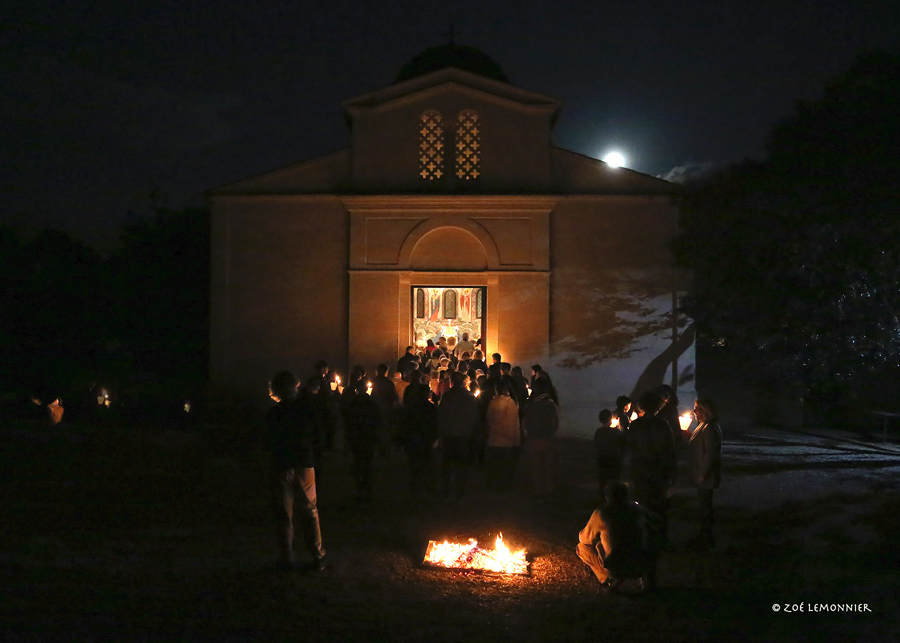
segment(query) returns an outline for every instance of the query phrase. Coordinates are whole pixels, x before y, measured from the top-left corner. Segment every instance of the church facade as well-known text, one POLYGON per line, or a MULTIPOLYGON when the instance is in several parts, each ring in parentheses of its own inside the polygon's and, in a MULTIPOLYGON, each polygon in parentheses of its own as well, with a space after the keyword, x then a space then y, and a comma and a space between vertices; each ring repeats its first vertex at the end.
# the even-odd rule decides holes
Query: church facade
POLYGON ((349 148, 208 192, 212 213, 211 378, 213 389, 265 400, 267 381, 276 370, 290 368, 303 377, 322 358, 343 376, 351 365, 394 364, 407 346, 439 335, 480 337, 487 356, 496 351, 529 376, 531 364, 540 363, 559 389, 564 432, 592 435, 599 409, 612 406, 617 395, 635 393, 663 382, 676 385, 686 402, 693 390, 693 338, 691 328, 675 314, 681 283, 669 247, 679 225, 676 185, 553 146, 552 131, 561 108, 558 100, 511 85, 495 63, 477 50, 452 44, 427 50, 404 66, 394 84, 342 104, 350 132, 349 148))

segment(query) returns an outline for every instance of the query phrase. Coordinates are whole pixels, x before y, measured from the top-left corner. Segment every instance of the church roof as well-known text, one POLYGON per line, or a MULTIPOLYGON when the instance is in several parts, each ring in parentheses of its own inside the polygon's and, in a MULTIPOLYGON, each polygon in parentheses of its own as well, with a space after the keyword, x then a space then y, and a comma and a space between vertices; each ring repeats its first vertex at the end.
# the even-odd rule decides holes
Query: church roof
POLYGON ((449 67, 454 67, 481 76, 505 83, 511 84, 508 78, 500 66, 490 56, 474 47, 452 43, 431 47, 426 49, 409 60, 400 70, 394 82, 396 84, 415 78, 449 67))

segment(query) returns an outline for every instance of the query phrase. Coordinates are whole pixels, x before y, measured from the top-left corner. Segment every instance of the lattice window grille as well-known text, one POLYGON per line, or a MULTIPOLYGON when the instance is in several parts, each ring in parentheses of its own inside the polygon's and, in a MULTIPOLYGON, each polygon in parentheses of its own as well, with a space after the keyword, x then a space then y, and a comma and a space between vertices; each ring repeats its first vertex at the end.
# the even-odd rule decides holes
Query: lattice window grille
POLYGON ((426 309, 425 302, 426 296, 425 291, 421 288, 417 288, 416 291, 415 305, 416 311, 416 318, 419 319, 425 318, 425 307, 426 309))
POLYGON ((448 289, 444 291, 443 298, 443 316, 447 319, 457 319, 457 291, 453 289, 448 289))
POLYGON ((475 180, 481 175, 480 154, 480 127, 478 114, 472 110, 466 110, 459 113, 457 118, 455 155, 456 169, 456 177, 461 180, 475 180))
POLYGON ((441 114, 434 110, 428 110, 420 117, 419 144, 419 175, 422 180, 432 181, 441 179, 445 174, 444 161, 444 132, 441 114))

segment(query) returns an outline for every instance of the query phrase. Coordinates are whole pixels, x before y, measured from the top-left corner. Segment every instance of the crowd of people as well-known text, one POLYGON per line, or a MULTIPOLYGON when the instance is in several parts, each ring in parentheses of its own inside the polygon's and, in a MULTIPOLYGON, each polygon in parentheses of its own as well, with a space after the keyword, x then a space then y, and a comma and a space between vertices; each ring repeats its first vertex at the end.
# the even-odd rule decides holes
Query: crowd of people
POLYGON ((721 480, 721 429, 718 424, 715 402, 707 398, 696 399, 690 421, 697 421, 693 433, 680 424, 676 392, 666 384, 645 392, 635 406, 627 396, 618 397, 614 412, 604 408, 599 414, 599 425, 594 436, 598 485, 605 503, 595 511, 579 535, 578 555, 594 572, 605 586, 614 588, 624 579, 638 577, 646 589, 656 586, 656 561, 661 551, 668 546, 668 518, 671 490, 676 480, 678 450, 687 448, 690 462, 690 480, 698 492, 697 534, 689 543, 691 547, 701 550, 714 546, 712 493, 721 480), (630 487, 624 483, 623 467, 626 457, 630 462, 628 477, 630 487))
MULTIPOLYGON (((371 377, 362 365, 355 366, 345 383, 323 362, 316 363, 314 373, 302 384, 287 370, 274 375, 269 394, 278 403, 267 414, 267 443, 272 452, 272 480, 282 565, 289 570, 296 566, 292 545, 294 506, 301 510, 304 539, 315 569, 326 568, 316 505, 316 476, 325 453, 336 449, 339 424, 343 427, 343 451, 350 459, 359 504, 374 500, 373 465, 377 456, 400 447, 407 458, 409 493, 415 497, 437 496, 452 504, 465 498, 473 465, 482 468, 487 489, 498 492, 512 492, 523 455, 534 496, 540 501, 550 501, 554 490, 554 438, 559 426, 559 397, 548 373, 538 364, 532 365, 530 379, 494 352, 489 365, 480 349, 464 336, 454 347, 431 341, 421 350, 409 345, 393 370, 380 363, 371 377)), ((669 490, 676 480, 676 451, 683 442, 692 454, 691 475, 699 496, 699 533, 693 545, 712 547, 712 494, 720 479, 721 435, 713 402, 701 399, 694 405, 697 427, 691 434, 680 428, 675 391, 665 386, 642 395, 636 406, 627 396, 618 397, 616 410, 602 409, 594 439, 599 488, 605 501, 579 535, 578 555, 606 586, 613 587, 623 578, 641 576, 646 587, 655 586, 656 557, 666 545, 669 490), (623 464, 630 462, 627 478, 623 464)))

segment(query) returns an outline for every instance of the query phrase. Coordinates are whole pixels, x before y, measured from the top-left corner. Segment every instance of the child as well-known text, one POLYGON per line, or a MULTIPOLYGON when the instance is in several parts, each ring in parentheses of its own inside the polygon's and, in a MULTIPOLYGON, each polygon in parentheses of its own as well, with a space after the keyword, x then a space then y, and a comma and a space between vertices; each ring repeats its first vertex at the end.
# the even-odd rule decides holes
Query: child
POLYGON ((619 479, 624 449, 624 433, 620 429, 611 426, 612 414, 607 408, 600 411, 598 418, 600 425, 595 432, 594 441, 598 473, 599 493, 603 494, 607 484, 611 481, 619 479))

